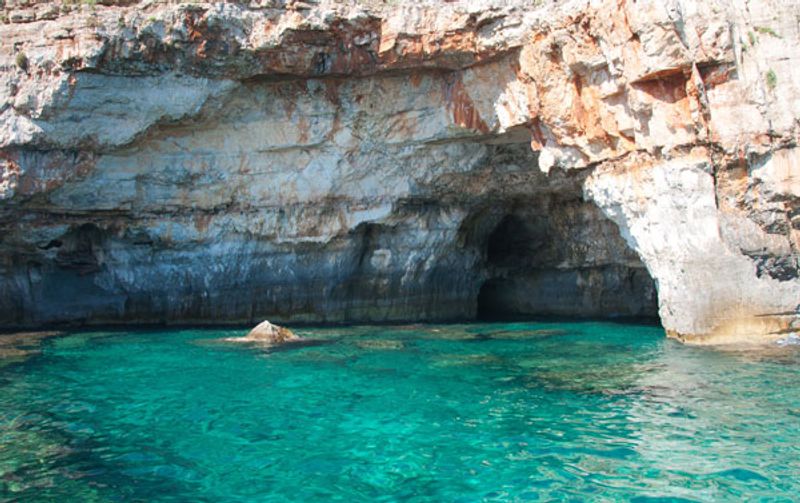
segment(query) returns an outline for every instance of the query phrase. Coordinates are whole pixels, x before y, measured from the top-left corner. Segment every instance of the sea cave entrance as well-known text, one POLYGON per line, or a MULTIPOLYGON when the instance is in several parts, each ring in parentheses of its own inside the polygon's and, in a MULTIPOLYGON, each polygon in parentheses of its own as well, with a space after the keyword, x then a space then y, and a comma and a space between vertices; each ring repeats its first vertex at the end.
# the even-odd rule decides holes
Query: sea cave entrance
POLYGON ((543 196, 536 203, 522 202, 512 204, 488 217, 492 222, 480 224, 485 230, 479 240, 478 272, 481 280, 476 293, 476 318, 484 321, 547 317, 592 318, 657 318, 656 287, 646 268, 621 237, 616 226, 593 205, 579 197, 543 196))

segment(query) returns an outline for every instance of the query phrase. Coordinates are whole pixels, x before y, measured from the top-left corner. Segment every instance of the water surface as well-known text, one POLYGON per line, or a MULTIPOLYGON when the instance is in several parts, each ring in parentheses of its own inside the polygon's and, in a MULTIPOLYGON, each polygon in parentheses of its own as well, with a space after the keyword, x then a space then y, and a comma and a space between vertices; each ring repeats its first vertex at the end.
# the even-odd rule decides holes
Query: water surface
POLYGON ((78 333, 45 342, 42 354, 0 368, 0 501, 415 501, 636 500, 664 498, 704 501, 755 499, 790 501, 800 494, 800 351, 790 347, 763 353, 737 353, 685 347, 666 339, 658 327, 588 323, 532 323, 306 329, 298 333, 323 340, 323 344, 272 352, 213 341, 238 334, 229 330, 182 330, 78 333))

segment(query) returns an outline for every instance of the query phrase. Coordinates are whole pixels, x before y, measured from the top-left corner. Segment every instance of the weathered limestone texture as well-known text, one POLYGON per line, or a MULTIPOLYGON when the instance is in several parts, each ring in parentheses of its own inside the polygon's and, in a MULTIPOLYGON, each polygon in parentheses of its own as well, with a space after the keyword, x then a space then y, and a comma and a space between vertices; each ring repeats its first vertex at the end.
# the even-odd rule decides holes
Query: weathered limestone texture
POLYGON ((800 330, 800 0, 624 0, 399 2, 231 2, 101 1, 94 6, 25 0, 0 1, 0 204, 0 325, 33 326, 53 323, 252 322, 267 317, 284 322, 427 320, 520 315, 659 316, 668 334, 692 343, 769 342, 800 330))

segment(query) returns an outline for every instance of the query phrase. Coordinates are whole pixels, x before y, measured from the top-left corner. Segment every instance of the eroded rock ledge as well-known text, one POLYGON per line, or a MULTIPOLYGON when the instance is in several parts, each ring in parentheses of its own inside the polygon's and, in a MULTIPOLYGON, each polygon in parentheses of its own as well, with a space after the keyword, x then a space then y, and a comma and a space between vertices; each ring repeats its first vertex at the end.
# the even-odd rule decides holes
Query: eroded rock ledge
POLYGON ((800 329, 800 150, 800 58, 796 0, 566 1, 535 6, 522 1, 353 6, 332 2, 108 2, 53 10, 50 2, 5 1, 0 40, 0 325, 27 326, 66 322, 195 322, 428 320, 500 315, 643 316, 658 313, 668 334, 695 343, 775 340, 800 329))

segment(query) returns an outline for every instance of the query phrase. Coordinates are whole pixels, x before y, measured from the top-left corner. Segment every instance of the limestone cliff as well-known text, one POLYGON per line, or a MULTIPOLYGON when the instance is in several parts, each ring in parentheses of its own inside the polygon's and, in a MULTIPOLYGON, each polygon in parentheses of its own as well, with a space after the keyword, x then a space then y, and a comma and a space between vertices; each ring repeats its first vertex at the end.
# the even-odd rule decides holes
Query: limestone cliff
POLYGON ((498 315, 640 316, 659 314, 669 335, 694 342, 771 340, 800 329, 800 61, 799 0, 631 0, 396 2, 217 2, 101 1, 96 4, 3 0, 0 59, 0 324, 8 326, 71 322, 191 322, 436 320, 498 315))

